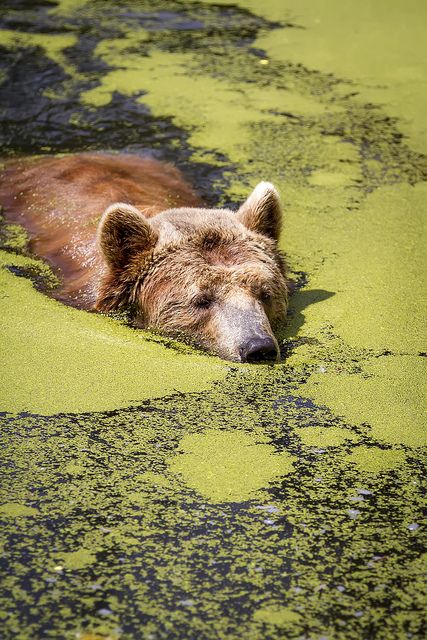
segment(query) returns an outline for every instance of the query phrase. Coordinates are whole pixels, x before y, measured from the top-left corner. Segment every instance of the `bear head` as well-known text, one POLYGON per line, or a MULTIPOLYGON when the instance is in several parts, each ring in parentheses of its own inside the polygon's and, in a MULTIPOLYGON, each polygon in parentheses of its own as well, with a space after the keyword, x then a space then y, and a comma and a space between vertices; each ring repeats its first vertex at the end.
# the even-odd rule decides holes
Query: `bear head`
POLYGON ((98 241, 106 266, 106 272, 100 284, 95 309, 106 312, 128 308, 134 309, 134 325, 185 340, 229 360, 247 362, 278 358, 278 344, 273 332, 286 315, 288 295, 288 284, 284 260, 277 247, 282 215, 279 195, 272 184, 261 181, 237 212, 226 209, 180 208, 166 210, 150 218, 132 205, 117 202, 105 211, 98 228, 98 241))

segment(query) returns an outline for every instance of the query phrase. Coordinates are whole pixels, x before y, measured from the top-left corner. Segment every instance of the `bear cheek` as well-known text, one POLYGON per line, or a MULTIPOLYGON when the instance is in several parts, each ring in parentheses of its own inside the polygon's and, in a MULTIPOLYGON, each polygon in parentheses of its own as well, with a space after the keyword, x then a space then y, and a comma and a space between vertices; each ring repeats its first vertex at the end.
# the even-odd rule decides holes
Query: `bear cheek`
POLYGON ((269 302, 264 305, 265 311, 270 324, 274 327, 285 321, 288 307, 288 290, 285 282, 283 279, 282 285, 276 290, 275 294, 269 302))
POLYGON ((272 302, 266 309, 266 314, 269 321, 272 327, 275 327, 285 320, 287 311, 287 298, 275 298, 272 302))
POLYGON ((141 322, 142 328, 153 328, 157 329, 162 328, 162 316, 164 316, 164 310, 168 307, 168 303, 170 291, 170 286, 165 282, 160 279, 150 278, 145 280, 138 297, 138 316, 141 322))
POLYGON ((189 336, 193 344, 227 359, 229 359, 231 352, 231 341, 230 345, 226 345, 223 336, 218 333, 218 324, 216 320, 215 313, 211 313, 203 322, 198 323, 189 336))

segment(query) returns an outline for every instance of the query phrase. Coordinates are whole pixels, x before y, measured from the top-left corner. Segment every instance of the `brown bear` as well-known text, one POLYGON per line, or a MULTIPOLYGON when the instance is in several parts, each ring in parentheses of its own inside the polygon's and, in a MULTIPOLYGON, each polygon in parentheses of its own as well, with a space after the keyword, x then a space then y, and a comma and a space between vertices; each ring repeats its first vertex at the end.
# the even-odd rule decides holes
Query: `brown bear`
POLYGON ((224 358, 241 362, 278 358, 278 344, 272 330, 286 317, 288 286, 285 264, 277 246, 281 223, 281 207, 278 194, 274 186, 266 182, 259 183, 238 211, 206 209, 178 170, 170 165, 153 159, 129 155, 82 154, 77 156, 49 157, 6 163, 0 187, 0 200, 7 220, 22 224, 29 233, 31 251, 48 261, 63 282, 54 294, 57 299, 79 308, 108 312, 124 309, 131 309, 135 326, 160 331, 168 335, 185 339, 224 358))

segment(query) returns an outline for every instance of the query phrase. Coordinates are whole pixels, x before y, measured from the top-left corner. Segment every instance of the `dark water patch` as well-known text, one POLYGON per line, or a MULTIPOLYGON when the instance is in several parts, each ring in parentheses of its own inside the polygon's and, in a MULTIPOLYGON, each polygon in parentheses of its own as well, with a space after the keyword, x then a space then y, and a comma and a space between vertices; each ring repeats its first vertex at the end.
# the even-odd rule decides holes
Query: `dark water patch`
MULTIPOLYGON (((47 11, 44 3, 31 4, 31 11, 24 5, 4 13, 1 23, 4 29, 14 29, 31 34, 48 34, 47 39, 63 34, 75 34, 79 39, 63 50, 64 65, 49 57, 40 45, 34 46, 24 40, 12 50, 3 46, 1 55, 3 76, 0 92, 2 101, 0 139, 4 154, 32 154, 102 150, 121 150, 152 155, 177 163, 197 185, 209 205, 217 202, 211 185, 225 185, 227 180, 221 167, 231 168, 226 157, 216 152, 216 167, 202 162, 190 163, 189 158, 192 152, 187 142, 188 133, 174 126, 170 118, 153 118, 145 106, 116 92, 108 106, 94 110, 80 105, 79 98, 81 92, 90 89, 107 67, 93 52, 97 44, 105 38, 124 37, 129 30, 140 26, 153 34, 151 40, 161 48, 174 48, 169 40, 177 36, 181 49, 194 48, 194 42, 183 35, 184 31, 196 32, 201 42, 207 37, 207 30, 215 28, 215 37, 220 39, 236 37, 254 39, 258 29, 270 23, 236 7, 207 7, 199 4, 161 3, 155 6, 151 3, 92 3, 64 19, 56 14, 47 11)), ((147 49, 144 43, 138 51, 138 55, 146 55, 147 49)))
MULTIPOLYGON (((187 142, 188 134, 174 125, 170 118, 153 118, 145 105, 116 92, 108 106, 96 109, 83 108, 77 98, 82 85, 73 86, 74 94, 51 99, 44 92, 66 80, 66 75, 60 66, 48 60, 39 48, 29 48, 17 53, 3 50, 5 55, 1 57, 7 76, 0 88, 2 100, 0 134, 3 155, 35 155, 47 153, 69 153, 94 150, 118 150, 152 156, 167 161, 172 161, 180 166, 209 204, 216 204, 216 198, 212 190, 212 182, 224 182, 223 169, 200 162, 190 163, 191 149, 187 142)), ((221 158, 220 163, 226 164, 226 158, 221 158)))
MULTIPOLYGON (((53 8, 57 6, 57 2, 54 0, 37 0, 36 3, 31 0, 1 0, 1 7, 3 10, 11 12, 15 10, 18 11, 34 9, 35 6, 40 9, 44 7, 49 8, 53 8)), ((6 14, 4 17, 6 18, 6 14)))
POLYGON ((52 290, 58 286, 58 280, 53 275, 50 270, 44 267, 44 265, 40 265, 38 266, 29 266, 25 267, 11 266, 6 266, 7 270, 16 276, 28 279, 32 282, 36 289, 44 293, 52 293, 52 290))

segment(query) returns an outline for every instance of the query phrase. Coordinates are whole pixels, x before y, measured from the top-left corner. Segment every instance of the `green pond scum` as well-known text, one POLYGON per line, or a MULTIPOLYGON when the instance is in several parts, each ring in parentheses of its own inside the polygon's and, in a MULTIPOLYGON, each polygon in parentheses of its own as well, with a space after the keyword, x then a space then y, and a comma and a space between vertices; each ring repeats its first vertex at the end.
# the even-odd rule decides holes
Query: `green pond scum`
POLYGON ((102 150, 148 154, 178 164, 211 206, 236 206, 260 179, 273 181, 281 191, 286 219, 281 242, 297 286, 280 340, 283 360, 274 366, 237 365, 127 326, 125 319, 100 316, 65 307, 48 296, 57 281, 47 266, 30 253, 21 228, 3 223, 0 228, 0 287, 2 330, 1 438, 2 442, 0 636, 6 640, 218 640, 396 640, 424 638, 426 614, 425 487, 426 414, 425 249, 426 173, 425 36, 427 5, 419 0, 338 1, 290 0, 118 0, 4 0, 0 20, 1 157, 102 150))

